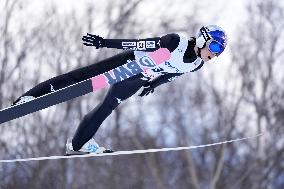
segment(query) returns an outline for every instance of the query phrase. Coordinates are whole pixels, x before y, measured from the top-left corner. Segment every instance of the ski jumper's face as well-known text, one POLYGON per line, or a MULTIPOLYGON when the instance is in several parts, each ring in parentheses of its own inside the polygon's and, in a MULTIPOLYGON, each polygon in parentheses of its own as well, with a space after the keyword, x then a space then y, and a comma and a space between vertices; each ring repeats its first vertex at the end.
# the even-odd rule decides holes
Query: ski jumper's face
POLYGON ((211 53, 209 49, 205 47, 206 48, 202 48, 200 52, 201 57, 204 62, 206 62, 215 57, 216 56, 212 53, 211 53))

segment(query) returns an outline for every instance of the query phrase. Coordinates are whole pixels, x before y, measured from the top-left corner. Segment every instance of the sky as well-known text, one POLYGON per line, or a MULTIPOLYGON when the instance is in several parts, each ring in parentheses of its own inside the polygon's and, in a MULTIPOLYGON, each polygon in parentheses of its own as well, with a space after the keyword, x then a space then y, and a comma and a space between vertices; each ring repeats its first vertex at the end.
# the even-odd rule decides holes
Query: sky
MULTIPOLYGON (((201 7, 204 11, 202 11, 202 22, 206 24, 212 24, 212 22, 221 26, 227 30, 228 36, 232 36, 237 30, 237 26, 240 22, 244 20, 246 1, 244 0, 235 1, 217 0, 213 2, 209 0, 203 0, 202 4, 206 5, 201 7)), ((87 0, 83 0, 79 3, 75 0, 59 0, 61 1, 53 0, 46 0, 46 3, 49 4, 53 3, 57 5, 59 9, 62 13, 70 11, 75 8, 79 12, 84 11, 84 2, 92 2, 87 0)), ((142 4, 143 9, 140 10, 145 14, 150 13, 158 10, 154 10, 158 7, 152 6, 152 0, 145 0, 142 4)), ((33 9, 33 12, 40 12, 46 7, 44 1, 34 1, 30 0, 31 4, 30 8, 33 9)), ((179 6, 179 11, 187 11, 187 8, 182 6, 179 2, 182 0, 174 1, 179 3, 174 3, 173 6, 179 6)), ((163 0, 158 0, 154 2, 160 4, 163 0)), ((105 3, 100 3, 99 6, 103 6, 105 3)), ((99 3, 100 1, 96 1, 99 3)))
MULTIPOLYGON (((231 56, 230 47, 234 40, 235 40, 234 36, 238 31, 238 26, 243 22, 246 17, 245 7, 246 5, 245 0, 232 1, 220 0, 216 0, 213 2, 209 0, 204 0, 203 3, 206 6, 202 6, 201 15, 200 19, 202 23, 207 24, 215 24, 219 25, 224 28, 227 33, 229 41, 227 50, 217 59, 213 60, 214 64, 210 64, 206 65, 206 69, 203 69, 203 73, 210 72, 218 73, 216 75, 218 79, 222 80, 227 73, 224 70, 224 66, 228 65, 230 64, 231 56)), ((75 0, 49 0, 51 1, 46 0, 47 4, 52 2, 57 5, 60 13, 64 14, 75 9, 79 13, 85 10, 84 5, 80 4, 75 0)), ((30 6, 28 7, 34 15, 40 15, 46 7, 46 4, 42 1, 30 0, 30 6)), ((156 6, 149 6, 151 1, 152 0, 145 0, 144 4, 145 9, 141 9, 141 14, 151 15, 152 12, 155 11, 156 6)), ((184 7, 179 4, 175 4, 172 6, 179 6, 181 11, 187 11, 186 7, 184 7)), ((154 3, 160 3, 165 0, 158 0, 154 3)), ((148 125, 155 125, 155 119, 151 119, 154 123, 148 125)), ((40 19, 42 18, 33 17, 31 19, 40 19)), ((88 2, 88 0, 84 0, 82 1, 88 2)), ((177 1, 180 2, 180 0, 177 1)), ((224 82, 219 83, 225 83, 224 82)))

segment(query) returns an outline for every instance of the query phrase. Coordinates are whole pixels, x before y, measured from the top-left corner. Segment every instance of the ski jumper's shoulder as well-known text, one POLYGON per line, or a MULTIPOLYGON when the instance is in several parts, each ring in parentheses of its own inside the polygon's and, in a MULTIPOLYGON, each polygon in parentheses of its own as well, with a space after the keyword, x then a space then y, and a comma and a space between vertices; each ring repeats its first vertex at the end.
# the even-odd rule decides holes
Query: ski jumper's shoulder
POLYGON ((178 34, 174 33, 169 33, 171 34, 167 34, 161 37, 160 44, 161 48, 166 48, 171 52, 172 52, 178 47, 180 40, 180 36, 178 34))
MULTIPOLYGON (((198 70, 202 67, 204 63, 202 59, 196 55, 194 48, 196 44, 196 40, 193 37, 188 39, 187 37, 180 35, 176 33, 171 33, 161 37, 161 39, 160 43, 162 48, 167 48, 172 54, 172 60, 171 58, 172 65, 175 61, 176 63, 176 67, 183 65, 185 71, 186 70, 190 69, 191 71, 189 72, 193 72, 198 70), (193 63, 196 66, 193 70, 192 68, 193 63), (182 62, 186 64, 183 64, 177 63, 178 62, 182 62), (182 61, 178 59, 182 57, 182 61)), ((182 70, 181 66, 178 70, 182 70)))

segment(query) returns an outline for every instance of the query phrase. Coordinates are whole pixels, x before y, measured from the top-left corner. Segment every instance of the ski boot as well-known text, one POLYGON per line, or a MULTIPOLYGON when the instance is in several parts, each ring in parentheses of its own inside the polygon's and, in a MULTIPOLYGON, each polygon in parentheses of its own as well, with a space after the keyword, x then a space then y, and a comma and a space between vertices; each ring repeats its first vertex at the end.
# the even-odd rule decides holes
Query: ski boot
POLYGON ((31 96, 24 96, 22 97, 17 101, 12 104, 12 106, 18 105, 31 101, 35 99, 35 97, 31 96))
POLYGON ((88 142, 84 144, 80 150, 76 151, 73 150, 72 141, 72 139, 68 139, 66 145, 66 155, 80 155, 92 153, 98 154, 105 153, 111 153, 115 151, 108 149, 107 149, 103 147, 100 147, 93 138, 88 141, 88 142))

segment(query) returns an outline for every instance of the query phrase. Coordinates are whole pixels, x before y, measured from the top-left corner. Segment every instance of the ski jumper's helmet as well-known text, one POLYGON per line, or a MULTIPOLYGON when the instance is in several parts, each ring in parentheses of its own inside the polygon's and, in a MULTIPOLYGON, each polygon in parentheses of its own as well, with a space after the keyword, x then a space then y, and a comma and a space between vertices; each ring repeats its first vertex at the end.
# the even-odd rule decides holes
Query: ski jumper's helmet
POLYGON ((218 26, 214 25, 207 25, 209 26, 204 26, 200 28, 196 35, 196 46, 199 48, 203 48, 206 46, 214 55, 219 56, 224 50, 226 46, 227 42, 227 36, 224 30, 218 26))

